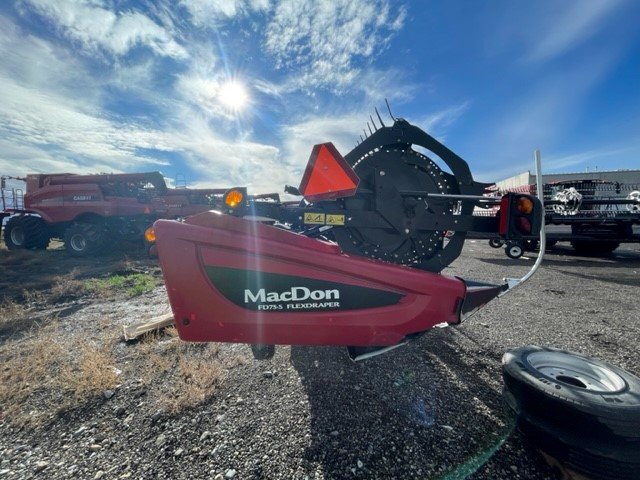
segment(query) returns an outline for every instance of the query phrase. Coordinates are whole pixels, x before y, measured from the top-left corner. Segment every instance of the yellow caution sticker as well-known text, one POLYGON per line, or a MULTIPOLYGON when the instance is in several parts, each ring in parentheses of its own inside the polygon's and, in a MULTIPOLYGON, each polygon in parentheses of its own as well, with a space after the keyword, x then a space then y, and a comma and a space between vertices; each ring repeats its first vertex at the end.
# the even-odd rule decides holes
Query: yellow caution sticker
POLYGON ((325 223, 325 214, 323 213, 319 213, 308 212, 304 213, 304 223, 307 224, 313 224, 324 225, 325 223))
POLYGON ((326 224, 329 225, 345 225, 345 215, 331 214, 327 214, 326 217, 326 224))

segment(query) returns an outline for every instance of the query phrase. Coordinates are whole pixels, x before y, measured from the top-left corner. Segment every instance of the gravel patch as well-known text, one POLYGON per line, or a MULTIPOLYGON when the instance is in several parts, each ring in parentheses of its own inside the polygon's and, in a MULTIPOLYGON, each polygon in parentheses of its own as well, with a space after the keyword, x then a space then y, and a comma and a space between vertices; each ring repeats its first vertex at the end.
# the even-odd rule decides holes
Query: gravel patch
MULTIPOLYGON (((200 404, 173 414, 158 407, 146 390, 129 380, 77 409, 67 412, 41 427, 14 427, 7 418, 0 419, 0 478, 63 478, 114 479, 119 478, 238 479, 464 478, 483 479, 509 478, 536 479, 555 478, 554 473, 525 442, 502 405, 500 360, 504 350, 530 343, 560 347, 591 355, 640 375, 638 288, 640 284, 640 247, 624 246, 606 259, 573 256, 569 248, 551 251, 539 273, 529 283, 486 307, 461 326, 433 330, 409 345, 363 363, 351 363, 342 347, 279 347, 272 361, 253 361, 246 345, 220 345, 221 358, 239 356, 250 360, 230 367, 215 395, 200 404)), ((161 288, 136 299, 89 303, 58 321, 70 335, 99 336, 98 326, 108 332, 167 311, 165 292, 161 288)), ((488 281, 523 274, 534 259, 509 260, 501 250, 492 250, 483 241, 468 242, 462 257, 443 273, 488 281)), ((140 345, 119 343, 116 347, 119 362, 132 361, 131 352, 140 345)))

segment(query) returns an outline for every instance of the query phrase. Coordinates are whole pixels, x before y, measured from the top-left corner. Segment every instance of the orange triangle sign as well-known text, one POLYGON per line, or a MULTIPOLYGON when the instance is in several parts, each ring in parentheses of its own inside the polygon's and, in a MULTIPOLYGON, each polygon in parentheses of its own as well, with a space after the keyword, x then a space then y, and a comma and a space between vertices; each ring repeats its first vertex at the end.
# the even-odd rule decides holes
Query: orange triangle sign
POLYGON ((331 142, 315 145, 309 159, 300 185, 299 190, 306 200, 311 201, 326 200, 354 195, 360 179, 331 142))

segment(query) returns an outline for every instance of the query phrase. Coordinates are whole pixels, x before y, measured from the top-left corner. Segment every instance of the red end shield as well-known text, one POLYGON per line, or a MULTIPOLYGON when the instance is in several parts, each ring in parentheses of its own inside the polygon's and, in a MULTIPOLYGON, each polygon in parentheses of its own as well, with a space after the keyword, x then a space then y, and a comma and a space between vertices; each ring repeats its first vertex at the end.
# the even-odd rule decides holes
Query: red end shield
POLYGON ((354 194, 360 179, 331 142, 315 145, 308 162, 299 189, 305 199, 312 202, 350 196, 354 194))

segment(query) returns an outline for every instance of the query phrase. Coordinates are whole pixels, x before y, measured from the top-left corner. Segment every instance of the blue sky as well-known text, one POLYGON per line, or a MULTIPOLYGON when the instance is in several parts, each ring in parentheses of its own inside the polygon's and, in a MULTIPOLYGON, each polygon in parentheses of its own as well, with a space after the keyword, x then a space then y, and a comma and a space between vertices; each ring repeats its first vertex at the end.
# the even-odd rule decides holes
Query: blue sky
POLYGON ((29 172, 101 172, 161 170, 170 180, 180 174, 193 186, 247 185, 254 191, 280 191, 285 183, 297 184, 313 144, 332 140, 344 155, 353 147, 371 112, 388 98, 395 112, 436 136, 469 162, 477 179, 494 181, 530 168, 534 148, 541 148, 546 171, 579 171, 587 169, 640 168, 640 2, 632 0, 525 1, 420 1, 394 2, 386 0, 193 0, 167 1, 71 0, 19 0, 0 4, 0 173, 19 175, 29 172))

